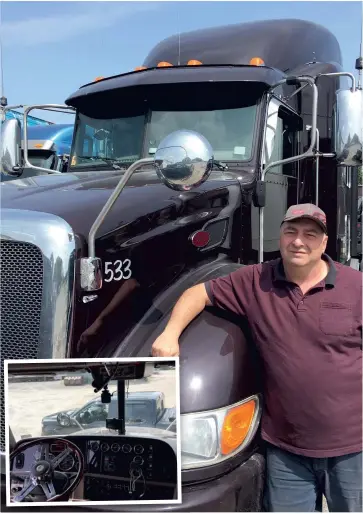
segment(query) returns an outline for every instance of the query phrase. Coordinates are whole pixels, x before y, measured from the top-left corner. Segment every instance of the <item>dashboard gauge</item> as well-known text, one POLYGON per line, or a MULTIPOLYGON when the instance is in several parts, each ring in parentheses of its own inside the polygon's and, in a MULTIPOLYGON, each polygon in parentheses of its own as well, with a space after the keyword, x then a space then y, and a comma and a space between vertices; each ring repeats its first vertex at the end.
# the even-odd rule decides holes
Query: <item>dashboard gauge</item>
POLYGON ((73 456, 71 455, 67 455, 64 460, 60 463, 58 467, 61 471, 66 472, 70 471, 73 467, 75 463, 75 460, 73 456))
POLYGON ((139 445, 135 445, 134 450, 135 454, 139 455, 143 453, 144 451, 144 450, 143 446, 139 445))
POLYGON ((66 447, 66 444, 62 442, 56 442, 58 443, 54 443, 50 444, 50 452, 57 452, 61 453, 66 447))
POLYGON ((106 452, 109 451, 110 448, 108 444, 106 443, 102 443, 101 446, 101 450, 102 452, 106 452))
POLYGON ((111 451, 116 453, 120 451, 121 450, 121 446, 117 443, 113 443, 111 446, 111 451))
POLYGON ((100 446, 98 442, 92 442, 91 445, 91 447, 90 445, 92 451, 97 452, 99 450, 100 446))
POLYGON ((125 453, 130 453, 132 451, 132 447, 128 444, 124 444, 122 447, 122 451, 125 453))
POLYGON ((134 457, 133 462, 135 462, 137 464, 142 465, 144 462, 143 458, 139 455, 138 455, 134 457))

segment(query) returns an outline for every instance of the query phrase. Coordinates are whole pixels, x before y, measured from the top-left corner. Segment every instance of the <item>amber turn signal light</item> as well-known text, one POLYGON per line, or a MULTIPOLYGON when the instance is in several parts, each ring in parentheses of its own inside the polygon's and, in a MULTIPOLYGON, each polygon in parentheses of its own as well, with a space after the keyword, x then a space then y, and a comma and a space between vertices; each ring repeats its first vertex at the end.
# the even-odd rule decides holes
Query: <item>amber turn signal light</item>
POLYGON ((238 448, 244 441, 250 430, 254 417, 257 406, 255 400, 251 400, 231 409, 226 415, 224 421, 221 433, 221 451, 223 455, 228 455, 238 448))

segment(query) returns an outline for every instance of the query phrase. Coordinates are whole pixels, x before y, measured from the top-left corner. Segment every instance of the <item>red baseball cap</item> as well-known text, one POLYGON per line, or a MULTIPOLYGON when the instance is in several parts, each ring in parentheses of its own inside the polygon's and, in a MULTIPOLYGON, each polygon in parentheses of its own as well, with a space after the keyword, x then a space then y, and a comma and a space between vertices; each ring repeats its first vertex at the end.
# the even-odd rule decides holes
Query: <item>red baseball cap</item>
POLYGON ((325 213, 320 208, 313 204, 300 204, 291 206, 287 211, 281 224, 285 222, 300 219, 310 219, 316 222, 323 230, 327 235, 327 230, 326 217, 325 213))

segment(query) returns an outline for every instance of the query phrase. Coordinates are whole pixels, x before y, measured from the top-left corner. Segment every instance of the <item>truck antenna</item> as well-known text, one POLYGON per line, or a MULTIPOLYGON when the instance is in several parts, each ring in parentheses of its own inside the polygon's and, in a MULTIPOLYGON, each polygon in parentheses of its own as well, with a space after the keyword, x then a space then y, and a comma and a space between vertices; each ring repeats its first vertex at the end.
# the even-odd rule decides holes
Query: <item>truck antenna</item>
MULTIPOLYGON (((1 31, 0 29, 0 95, 1 93, 0 102, 0 108, 4 108, 8 105, 7 99, 4 95, 4 84, 3 63, 3 47, 1 31)), ((2 8, 3 2, 0 1, 0 28, 2 25, 2 8)))
POLYGON ((361 89, 363 85, 362 77, 363 63, 363 3, 362 5, 361 28, 361 32, 360 51, 360 56, 356 59, 355 68, 358 72, 358 88, 361 89))
POLYGON ((181 50, 181 40, 180 23, 180 13, 178 9, 177 19, 178 27, 178 66, 180 66, 181 50))

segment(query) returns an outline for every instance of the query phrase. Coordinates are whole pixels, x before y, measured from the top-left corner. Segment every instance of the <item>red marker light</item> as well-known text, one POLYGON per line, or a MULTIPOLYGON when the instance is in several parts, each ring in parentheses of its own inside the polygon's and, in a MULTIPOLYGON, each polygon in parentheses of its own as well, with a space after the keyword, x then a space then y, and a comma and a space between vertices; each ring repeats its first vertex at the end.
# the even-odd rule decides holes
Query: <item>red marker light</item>
POLYGON ((200 248, 207 246, 210 240, 210 235, 208 232, 204 231, 198 231, 194 233, 193 233, 190 238, 191 242, 195 247, 200 248))

